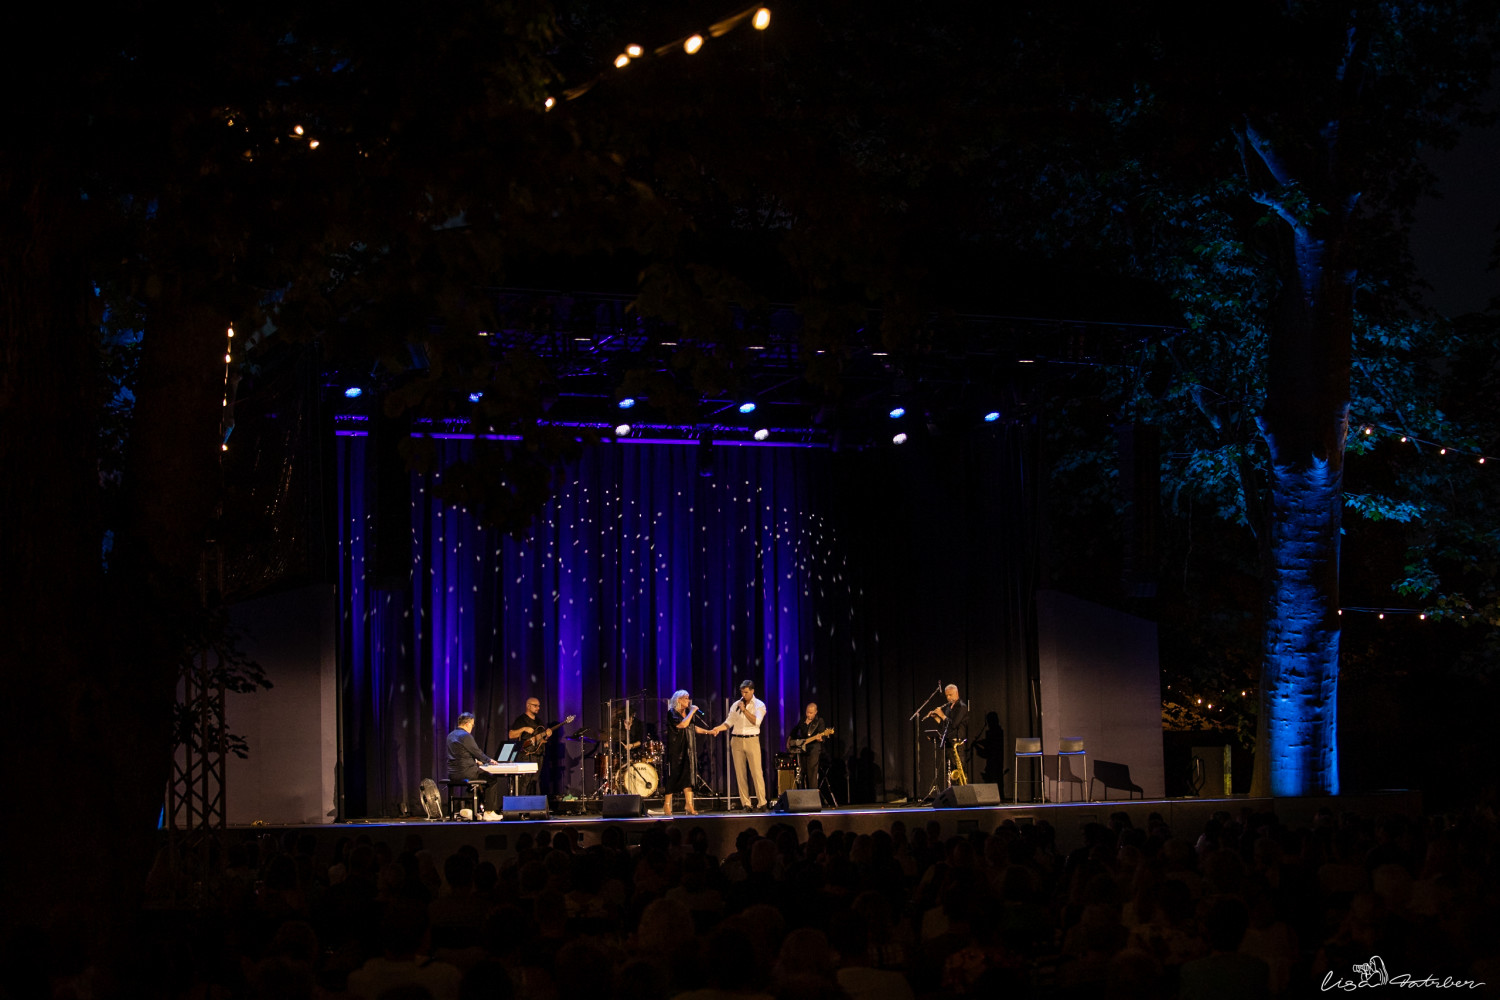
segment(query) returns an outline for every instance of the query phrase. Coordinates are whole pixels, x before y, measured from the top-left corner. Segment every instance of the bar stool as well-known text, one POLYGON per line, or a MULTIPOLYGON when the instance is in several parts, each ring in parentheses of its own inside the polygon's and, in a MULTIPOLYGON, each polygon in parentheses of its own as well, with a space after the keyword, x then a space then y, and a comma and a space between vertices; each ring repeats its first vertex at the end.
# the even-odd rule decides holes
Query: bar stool
MULTIPOLYGON (((1028 783, 1039 789, 1043 787, 1044 775, 1042 768, 1042 742, 1040 737, 1017 737, 1015 741, 1015 762, 1013 766, 1013 801, 1019 803, 1019 773, 1020 761, 1024 758, 1037 760, 1037 779, 1028 779, 1028 783)), ((1040 801, 1040 795, 1031 801, 1040 801)))
MULTIPOLYGON (((1088 764, 1087 753, 1083 738, 1073 737, 1062 737, 1059 742, 1058 761, 1056 782, 1060 789, 1066 757, 1083 757, 1083 774, 1081 778, 1073 774, 1071 764, 1067 765, 1070 784, 1079 784, 1085 791, 1085 800, 1089 799, 1088 764)), ((1075 801, 1072 790, 1070 790, 1070 801, 1075 801)), ((1061 799, 1058 794, 1054 799, 1061 799)))
POLYGON ((477 820, 480 816, 484 792, 488 783, 485 779, 445 779, 448 797, 449 818, 460 818, 459 812, 468 801, 472 817, 477 820), (457 798, 459 809, 453 807, 457 798))

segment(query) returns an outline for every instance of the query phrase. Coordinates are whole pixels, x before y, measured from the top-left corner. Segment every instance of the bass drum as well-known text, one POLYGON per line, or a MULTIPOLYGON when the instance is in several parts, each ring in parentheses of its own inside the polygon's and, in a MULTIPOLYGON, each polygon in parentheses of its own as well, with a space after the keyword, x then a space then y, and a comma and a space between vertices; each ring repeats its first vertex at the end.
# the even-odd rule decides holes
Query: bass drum
POLYGON ((648 799, 656 793, 660 782, 657 770, 651 763, 637 761, 620 769, 616 776, 615 788, 627 794, 637 795, 648 799))

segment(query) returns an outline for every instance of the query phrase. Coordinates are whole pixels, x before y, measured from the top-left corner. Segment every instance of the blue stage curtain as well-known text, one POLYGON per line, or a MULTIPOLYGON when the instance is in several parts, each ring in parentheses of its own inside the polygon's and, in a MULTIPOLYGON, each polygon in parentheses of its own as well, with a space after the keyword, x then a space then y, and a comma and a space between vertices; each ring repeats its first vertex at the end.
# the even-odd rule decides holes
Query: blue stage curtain
MULTIPOLYGON (((938 680, 959 682, 979 722, 998 712, 991 738, 1030 732, 1027 686, 1034 670, 1032 610, 1034 537, 1023 432, 1005 431, 916 453, 835 455, 817 448, 715 446, 712 477, 700 476, 697 445, 605 443, 569 467, 528 534, 518 539, 481 526, 475 512, 437 499, 441 472, 410 479, 411 572, 407 580, 375 577, 372 554, 377 494, 371 438, 338 437, 341 705, 344 817, 415 813, 420 779, 445 777, 445 738, 460 711, 476 712, 476 739, 493 754, 528 696, 540 698, 546 722, 577 715, 566 731, 604 728, 605 700, 647 693, 645 723, 658 726, 670 692, 683 687, 717 720, 744 677, 769 707, 763 744, 768 769, 809 699, 841 732, 827 756, 840 800, 876 801, 923 794, 929 773, 908 717, 938 680)), ((581 796, 596 787, 590 743, 562 741, 544 762, 544 790, 581 796)), ((437 469, 501 442, 439 440, 437 469)), ((704 759, 705 778, 726 793, 721 736, 704 759)))

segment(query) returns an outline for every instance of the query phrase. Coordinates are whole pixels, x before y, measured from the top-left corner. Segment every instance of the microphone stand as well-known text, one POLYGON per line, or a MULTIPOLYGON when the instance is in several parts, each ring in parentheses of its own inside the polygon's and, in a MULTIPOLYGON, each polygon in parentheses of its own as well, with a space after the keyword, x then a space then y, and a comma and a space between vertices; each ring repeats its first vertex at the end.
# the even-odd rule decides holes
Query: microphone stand
POLYGON ((701 708, 693 716, 687 730, 689 745, 689 766, 692 777, 691 786, 696 794, 699 787, 707 791, 706 799, 717 802, 718 794, 715 788, 703 777, 698 768, 698 752, 696 748, 696 735, 695 728, 700 726, 705 729, 711 729, 715 727, 708 723, 706 715, 701 708))
MULTIPOLYGON (((913 781, 912 785, 913 801, 915 801, 915 790, 920 782, 920 759, 922 743, 921 734, 921 722, 928 705, 934 697, 940 695, 945 688, 940 680, 937 686, 924 700, 916 711, 908 719, 914 724, 913 763, 913 781)), ((930 798, 936 789, 935 785, 924 798, 930 798)))

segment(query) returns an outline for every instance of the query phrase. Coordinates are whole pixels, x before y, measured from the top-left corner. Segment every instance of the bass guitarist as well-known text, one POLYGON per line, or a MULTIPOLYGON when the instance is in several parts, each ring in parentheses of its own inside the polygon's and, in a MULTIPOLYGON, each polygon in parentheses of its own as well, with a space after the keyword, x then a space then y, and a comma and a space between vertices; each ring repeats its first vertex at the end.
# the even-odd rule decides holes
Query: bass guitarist
POLYGON ((788 750, 802 754, 799 782, 799 787, 807 789, 819 788, 819 774, 823 744, 834 732, 821 717, 816 703, 810 703, 805 707, 803 720, 792 729, 788 737, 788 750))

